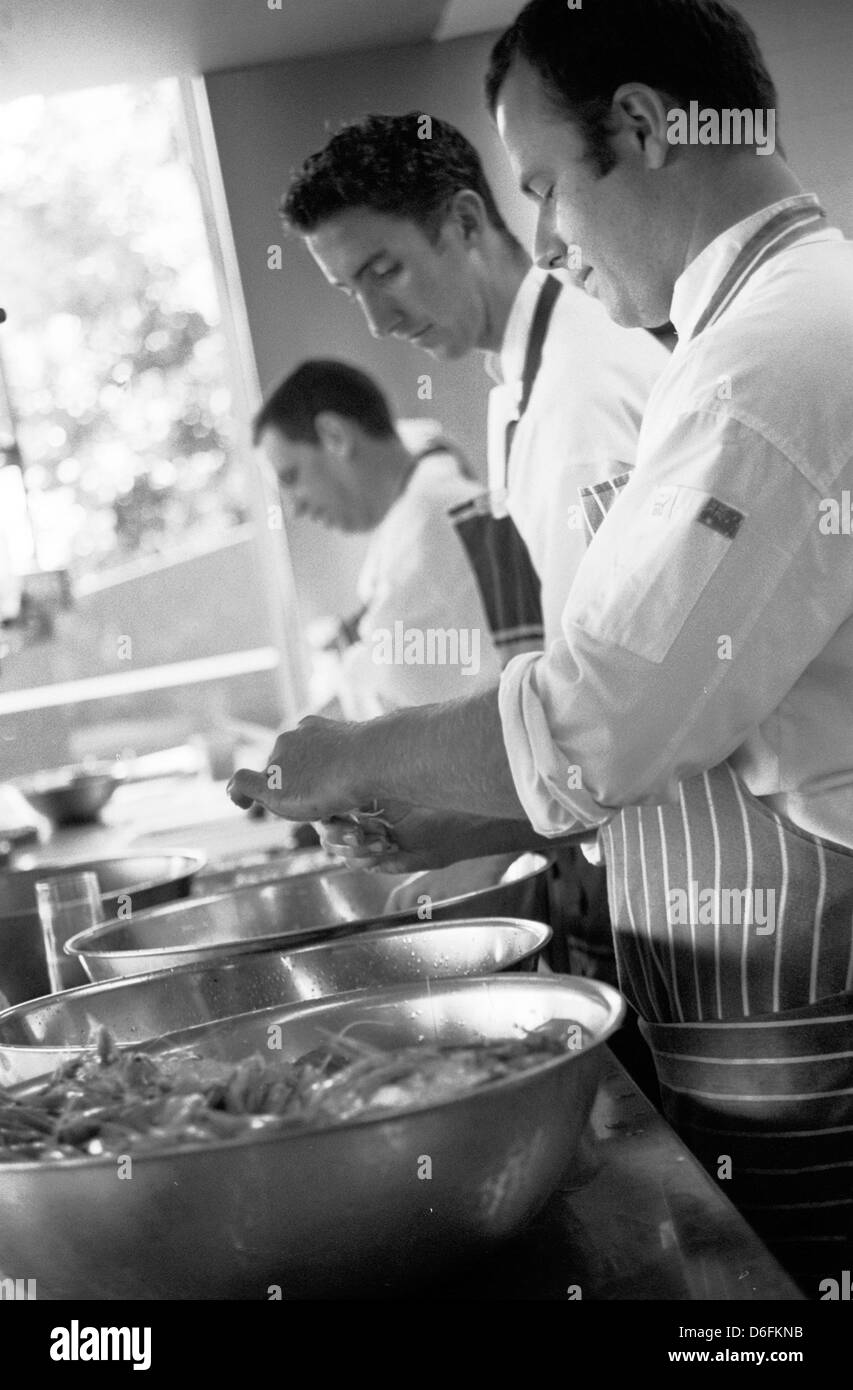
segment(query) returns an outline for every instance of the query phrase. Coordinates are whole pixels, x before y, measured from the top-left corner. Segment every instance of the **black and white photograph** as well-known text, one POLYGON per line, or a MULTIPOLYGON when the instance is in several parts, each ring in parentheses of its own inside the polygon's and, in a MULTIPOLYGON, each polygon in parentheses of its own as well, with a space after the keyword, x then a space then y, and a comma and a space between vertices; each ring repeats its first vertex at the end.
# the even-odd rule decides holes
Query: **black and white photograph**
POLYGON ((199 1373, 239 1371, 299 1326, 292 1304, 552 1302, 573 1350, 635 1375, 693 1364, 792 1365, 819 1376, 853 1300, 853 7, 842 0, 0 0, 0 1326, 47 1377, 177 1373, 181 1339, 203 1345, 199 1373))

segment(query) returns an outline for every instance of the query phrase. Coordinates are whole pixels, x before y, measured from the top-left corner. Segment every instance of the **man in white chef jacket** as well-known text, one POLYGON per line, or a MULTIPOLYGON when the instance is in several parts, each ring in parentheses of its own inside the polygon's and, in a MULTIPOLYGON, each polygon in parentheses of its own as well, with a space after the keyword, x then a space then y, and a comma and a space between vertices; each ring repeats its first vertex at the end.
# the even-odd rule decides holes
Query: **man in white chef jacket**
POLYGON ((242 804, 255 797, 279 813, 324 817, 379 795, 403 851, 439 859, 466 816, 485 847, 504 842, 546 838, 595 829, 606 854, 620 982, 654 1049, 666 1113, 720 1184, 812 1296, 850 1264, 850 1170, 853 1159, 853 772, 850 713, 853 688, 853 559, 848 522, 853 484, 853 250, 790 171, 775 138, 776 93, 751 29, 732 7, 709 0, 602 0, 574 11, 555 0, 532 0, 493 51, 488 80, 489 101, 521 186, 540 206, 536 256, 547 266, 562 263, 580 249, 578 280, 623 324, 674 322, 680 343, 649 404, 632 478, 606 502, 562 615, 562 639, 543 656, 521 656, 503 672, 499 692, 347 729, 312 721, 277 743, 269 765, 285 771, 280 791, 267 773, 237 773, 232 792, 242 804))
POLYGON ((369 376, 347 363, 326 358, 303 362, 269 394, 254 421, 254 441, 263 448, 297 517, 304 516, 346 533, 371 535, 357 584, 360 607, 352 640, 344 653, 336 697, 344 719, 369 719, 396 708, 446 700, 493 685, 502 669, 487 624, 482 602, 462 546, 446 513, 480 491, 466 458, 429 421, 394 422, 384 393, 369 376))
MULTIPOLYGON (((302 235, 326 278, 359 304, 374 336, 393 336, 451 362, 479 350, 496 385, 490 394, 488 428, 490 499, 476 498, 453 514, 475 570, 502 660, 558 641, 565 598, 587 547, 588 533, 581 493, 595 484, 625 478, 633 467, 642 416, 652 387, 669 359, 667 349, 644 328, 622 329, 593 299, 535 267, 504 221, 475 148, 458 129, 437 117, 411 112, 405 115, 372 115, 346 125, 305 162, 291 184, 281 207, 286 225, 302 235)), ((562 967, 615 978, 603 870, 591 867, 573 846, 560 851, 560 877, 553 889, 562 930, 555 939, 553 960, 562 967)))

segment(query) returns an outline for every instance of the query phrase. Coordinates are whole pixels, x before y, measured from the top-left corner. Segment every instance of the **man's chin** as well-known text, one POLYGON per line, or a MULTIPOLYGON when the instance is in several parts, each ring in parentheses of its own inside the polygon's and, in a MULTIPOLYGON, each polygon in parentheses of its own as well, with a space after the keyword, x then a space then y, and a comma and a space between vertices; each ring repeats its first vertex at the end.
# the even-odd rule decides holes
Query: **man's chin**
POLYGON ((425 350, 436 360, 444 362, 453 362, 461 360, 473 350, 470 344, 453 340, 444 340, 433 343, 425 350))
POLYGON ((669 305, 662 309, 660 305, 650 305, 639 303, 630 297, 610 294, 606 291, 595 296, 611 318, 618 326, 628 329, 643 329, 650 330, 657 329, 669 320, 669 305))
POLYGON ((614 323, 621 327, 626 329, 649 328, 658 326, 658 320, 644 313, 633 304, 617 299, 611 299, 605 295, 597 296, 597 298, 614 323))

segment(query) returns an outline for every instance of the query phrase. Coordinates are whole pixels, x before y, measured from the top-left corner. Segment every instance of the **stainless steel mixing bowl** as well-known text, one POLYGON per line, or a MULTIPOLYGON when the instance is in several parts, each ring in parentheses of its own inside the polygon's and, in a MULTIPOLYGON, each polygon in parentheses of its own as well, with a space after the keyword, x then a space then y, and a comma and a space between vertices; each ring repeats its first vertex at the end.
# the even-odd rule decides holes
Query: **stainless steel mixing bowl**
MULTIPOLYGON (((0 1271, 36 1278, 39 1297, 57 1299, 268 1299, 274 1286, 283 1297, 356 1297, 403 1286, 518 1231, 544 1204, 572 1160, 598 1085, 602 1043, 619 1025, 625 1008, 620 996, 602 983, 573 977, 519 974, 413 985, 292 1007, 279 1013, 281 1055, 295 1059, 345 1028, 385 1048, 428 1040, 459 1042, 515 1036, 551 1019, 572 1019, 583 1027, 589 1043, 517 1076, 442 1103, 304 1133, 270 1134, 134 1156, 129 1180, 112 1157, 0 1165, 0 1271)), ((220 1024, 220 1045, 227 1047, 228 1035, 247 1042, 247 1021, 220 1024)), ((255 1044, 266 1045, 268 1018, 255 1024, 255 1044)))
POLYGON ((344 871, 344 863, 331 858, 328 852, 321 848, 295 848, 261 856, 244 856, 236 862, 209 864, 194 880, 191 896, 195 898, 221 895, 244 887, 255 886, 289 877, 316 872, 344 871))
MULTIPOLYGON (((105 916, 114 918, 121 909, 122 895, 129 895, 131 908, 145 908, 188 896, 194 874, 204 865, 204 856, 190 852, 176 851, 161 855, 131 855, 65 864, 42 863, 37 868, 0 872, 0 990, 12 1004, 47 994, 50 989, 35 890, 36 882, 55 876, 91 870, 98 876, 105 916)), ((80 984, 86 984, 86 971, 80 970, 80 984)))
POLYGON ((124 778, 113 763, 94 766, 72 766, 38 774, 26 779, 19 779, 16 785, 33 808, 57 826, 77 825, 97 822, 100 813, 124 778))
MULTIPOLYGON (((66 944, 66 951, 80 959, 93 982, 158 971, 195 962, 202 963, 257 949, 285 949, 370 927, 417 921, 417 910, 386 912, 390 892, 407 878, 362 870, 328 869, 203 899, 191 900, 146 913, 136 913, 118 922, 80 933, 66 944)), ((466 916, 504 916, 547 921, 550 861, 542 856, 527 856, 532 867, 520 877, 503 882, 506 859, 494 860, 495 880, 475 891, 431 900, 431 921, 466 916)), ((475 862, 478 881, 482 878, 483 862, 475 862)), ((460 866, 453 866, 454 881, 458 883, 460 866)))
POLYGON ((0 1082, 7 1087, 52 1072, 61 1062, 91 1046, 92 1026, 106 1026, 119 1044, 133 1044, 255 1010, 327 997, 357 989, 374 989, 410 981, 535 968, 536 958, 552 934, 545 924, 517 919, 486 918, 387 928, 285 952, 258 952, 211 964, 197 965, 76 989, 29 1002, 0 1013, 0 1082))

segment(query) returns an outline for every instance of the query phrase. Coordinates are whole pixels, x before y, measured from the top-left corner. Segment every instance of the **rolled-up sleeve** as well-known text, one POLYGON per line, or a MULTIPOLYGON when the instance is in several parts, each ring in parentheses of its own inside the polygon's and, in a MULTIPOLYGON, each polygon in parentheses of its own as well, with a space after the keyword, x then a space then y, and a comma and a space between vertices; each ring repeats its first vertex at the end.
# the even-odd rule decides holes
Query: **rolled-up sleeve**
MULTIPOLYGON (((622 806, 676 800, 678 783, 725 760, 777 711, 853 609, 853 547, 848 536, 825 535, 820 527, 822 496, 795 461, 748 422, 709 410, 680 419, 653 449, 654 466, 639 467, 591 543, 570 591, 562 619, 563 637, 544 655, 519 657, 502 673, 500 707, 504 740, 518 795, 534 828, 543 835, 559 835, 604 823, 622 806)), ((853 464, 835 479, 839 489, 853 484, 853 464)))

